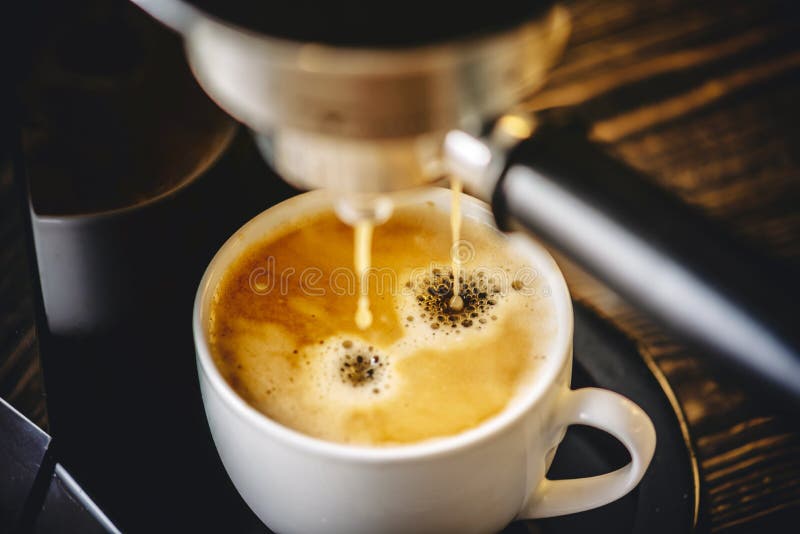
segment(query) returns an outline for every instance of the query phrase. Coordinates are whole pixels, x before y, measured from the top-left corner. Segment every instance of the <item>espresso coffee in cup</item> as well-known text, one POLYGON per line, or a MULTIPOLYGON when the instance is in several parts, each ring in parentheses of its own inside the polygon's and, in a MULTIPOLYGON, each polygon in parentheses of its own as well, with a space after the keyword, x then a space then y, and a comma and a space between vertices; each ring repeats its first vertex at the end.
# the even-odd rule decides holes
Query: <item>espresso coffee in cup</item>
POLYGON ((551 352, 557 328, 556 315, 547 285, 495 228, 472 219, 464 220, 460 241, 451 247, 449 214, 430 202, 399 207, 388 221, 375 229, 371 269, 368 274, 373 320, 371 327, 361 330, 353 319, 358 299, 358 278, 352 269, 353 229, 339 221, 332 211, 314 215, 283 226, 247 248, 229 268, 218 285, 210 314, 210 342, 215 361, 226 380, 247 402, 274 421, 311 436, 337 442, 376 446, 409 443, 456 434, 478 425, 501 412, 516 395, 535 381, 540 363, 551 352), (458 290, 463 304, 458 311, 450 306, 454 289, 453 256, 460 266, 458 290))

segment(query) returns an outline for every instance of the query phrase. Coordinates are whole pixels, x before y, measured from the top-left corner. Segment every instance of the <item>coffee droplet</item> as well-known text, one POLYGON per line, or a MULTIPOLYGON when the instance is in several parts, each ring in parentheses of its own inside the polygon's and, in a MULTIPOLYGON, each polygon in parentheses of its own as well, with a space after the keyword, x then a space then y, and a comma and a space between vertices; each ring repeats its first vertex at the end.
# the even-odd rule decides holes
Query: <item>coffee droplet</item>
POLYGON ((357 310, 355 316, 355 321, 358 328, 364 330, 370 327, 372 323, 373 317, 369 307, 369 298, 363 295, 359 297, 357 310))
POLYGON ((456 294, 451 297, 449 304, 449 308, 453 311, 457 312, 461 312, 464 308, 464 304, 463 300, 461 296, 456 294))

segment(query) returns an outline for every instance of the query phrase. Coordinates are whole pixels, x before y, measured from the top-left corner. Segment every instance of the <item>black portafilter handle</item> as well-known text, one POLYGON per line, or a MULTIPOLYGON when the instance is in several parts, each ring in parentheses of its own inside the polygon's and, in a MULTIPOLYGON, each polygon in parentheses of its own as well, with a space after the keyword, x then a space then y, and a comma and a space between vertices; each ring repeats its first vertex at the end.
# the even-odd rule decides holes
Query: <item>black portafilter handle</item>
POLYGON ((582 127, 544 124, 511 151, 493 194, 493 208, 499 227, 506 229, 522 227, 569 257, 682 340, 691 342, 704 353, 712 353, 746 373, 748 383, 753 381, 792 401, 793 409, 800 407, 799 297, 797 268, 759 253, 689 205, 665 191, 591 141, 582 127))

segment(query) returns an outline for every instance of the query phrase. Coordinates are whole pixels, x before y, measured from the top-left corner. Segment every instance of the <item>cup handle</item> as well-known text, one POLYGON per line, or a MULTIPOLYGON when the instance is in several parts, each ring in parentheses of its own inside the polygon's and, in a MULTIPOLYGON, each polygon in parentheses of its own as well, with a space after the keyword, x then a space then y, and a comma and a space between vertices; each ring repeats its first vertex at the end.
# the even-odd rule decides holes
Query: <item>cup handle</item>
POLYGON ((582 424, 604 430, 618 439, 628 450, 632 460, 625 466, 612 472, 597 476, 564 480, 550 480, 545 478, 531 494, 517 518, 522 519, 540 518, 574 513, 598 507, 619 499, 633 489, 640 481, 653 457, 656 441, 655 429, 651 421, 641 408, 627 398, 611 391, 595 388, 584 388, 567 392, 562 399, 557 413, 558 425, 582 424))

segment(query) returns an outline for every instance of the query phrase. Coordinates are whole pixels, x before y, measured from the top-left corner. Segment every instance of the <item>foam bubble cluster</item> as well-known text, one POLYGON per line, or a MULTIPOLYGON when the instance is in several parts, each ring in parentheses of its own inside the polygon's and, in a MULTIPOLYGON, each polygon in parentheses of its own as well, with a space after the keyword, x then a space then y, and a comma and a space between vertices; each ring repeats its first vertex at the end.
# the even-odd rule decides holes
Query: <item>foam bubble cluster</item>
POLYGON ((350 340, 344 340, 341 345, 346 352, 340 357, 340 366, 339 370, 342 384, 348 384, 354 387, 361 387, 370 386, 380 382, 388 359, 377 352, 372 345, 365 347, 356 345, 350 340))
MULTIPOLYGON (((434 330, 445 329, 460 331, 460 328, 480 328, 489 321, 498 318, 491 312, 502 296, 500 286, 482 271, 462 272, 459 278, 459 294, 462 305, 457 309, 452 306, 453 298, 453 274, 449 268, 434 268, 429 275, 414 283, 409 281, 409 287, 413 288, 420 313, 419 317, 434 330)), ((411 322, 414 316, 407 316, 406 321, 411 322)))
POLYGON ((332 395, 342 401, 360 402, 383 395, 389 389, 392 378, 391 361, 388 351, 370 344, 358 338, 335 336, 325 340, 319 347, 320 354, 311 360, 318 364, 316 385, 327 395, 332 395))

